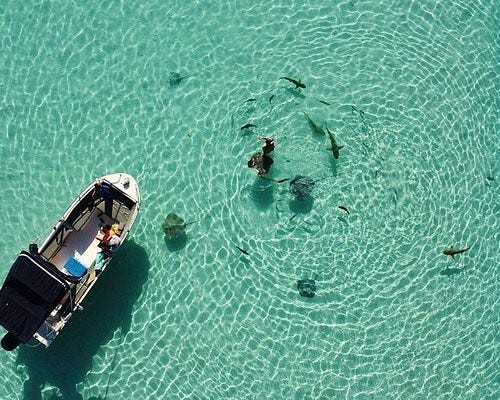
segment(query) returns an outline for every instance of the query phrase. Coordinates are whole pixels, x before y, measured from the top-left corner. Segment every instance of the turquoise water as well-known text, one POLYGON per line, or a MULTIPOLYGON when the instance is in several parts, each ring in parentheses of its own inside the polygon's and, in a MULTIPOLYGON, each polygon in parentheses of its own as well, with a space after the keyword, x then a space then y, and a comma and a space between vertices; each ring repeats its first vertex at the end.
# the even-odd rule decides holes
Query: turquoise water
POLYGON ((137 177, 142 194, 142 209, 128 240, 113 262, 115 273, 104 275, 81 311, 49 350, 28 347, 0 355, 0 399, 497 399, 499 390, 499 144, 500 2, 493 0, 303 2, 205 1, 49 1, 29 2, 6 0, 0 6, 0 112, 1 118, 0 233, 0 275, 3 280, 18 251, 47 231, 75 196, 96 177, 123 170, 137 177), (286 184, 261 180, 245 163, 260 147, 258 135, 272 135, 276 141, 270 177, 280 179, 302 174, 317 179, 311 198, 303 202, 293 200, 286 184), (188 221, 206 218, 188 227, 185 241, 165 241, 161 226, 168 212, 176 212, 188 221), (313 134, 302 111, 333 132, 342 147, 338 161, 333 159, 327 138, 313 134), (315 277, 317 290, 315 298, 300 297, 295 281, 315 277), (453 259, 441 253, 448 246, 472 248, 453 259), (308 88, 296 91, 282 76, 303 80, 308 88), (169 73, 173 71, 187 77, 177 86, 169 86, 169 73), (247 122, 258 126, 251 131, 239 130, 247 122))

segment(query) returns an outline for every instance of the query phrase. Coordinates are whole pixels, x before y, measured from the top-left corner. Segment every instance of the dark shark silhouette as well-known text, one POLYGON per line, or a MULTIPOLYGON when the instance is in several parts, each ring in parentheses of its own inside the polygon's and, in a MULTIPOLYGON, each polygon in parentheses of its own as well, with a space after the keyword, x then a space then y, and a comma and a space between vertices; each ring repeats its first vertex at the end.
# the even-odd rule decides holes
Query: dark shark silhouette
POLYGON ((292 78, 286 77, 282 77, 279 79, 284 79, 294 84, 296 88, 306 88, 306 85, 299 80, 296 80, 292 78))
POLYGON ((455 255, 463 253, 469 250, 471 248, 469 247, 468 247, 460 249, 456 249, 452 246, 450 246, 450 247, 444 250, 443 253, 444 255, 451 256, 453 259, 455 255))
POLYGON ((331 145, 330 151, 331 149, 334 158, 337 159, 339 158, 339 150, 343 148, 345 146, 338 146, 336 142, 335 138, 332 132, 326 126, 326 129, 328 133, 331 145))

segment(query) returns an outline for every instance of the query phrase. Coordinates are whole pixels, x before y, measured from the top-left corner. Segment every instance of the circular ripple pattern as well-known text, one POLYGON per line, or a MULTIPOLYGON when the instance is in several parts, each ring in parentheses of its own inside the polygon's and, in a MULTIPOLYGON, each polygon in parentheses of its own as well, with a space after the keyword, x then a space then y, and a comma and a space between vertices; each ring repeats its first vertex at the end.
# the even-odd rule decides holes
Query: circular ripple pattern
POLYGON ((45 0, 29 6, 11 0, 1 7, 0 108, 4 129, 1 153, 2 277, 19 249, 52 225, 78 191, 94 177, 124 169, 138 178, 144 203, 129 241, 114 264, 116 268, 88 299, 84 314, 77 315, 48 353, 28 348, 13 354, 1 354, 0 372, 7 382, 0 391, 1 399, 52 398, 199 399, 401 399, 494 398, 498 361, 499 170, 498 119, 498 8, 495 1, 472 2, 447 0, 439 2, 344 1, 329 5, 324 2, 184 2, 138 1, 59 5, 45 0), (309 200, 293 200, 288 184, 259 178, 246 162, 262 146, 258 136, 273 136, 277 142, 269 178, 279 180, 303 174, 317 180, 309 200), (171 211, 190 221, 184 238, 166 241, 160 224, 171 211), (313 132, 304 113, 323 128, 327 126, 341 146, 339 160, 333 159, 328 137, 313 132), (315 278, 317 291, 313 299, 299 296, 296 281, 315 278), (452 260, 441 252, 450 245, 473 247, 452 260), (177 87, 168 83, 171 71, 184 77, 177 87), (283 76, 302 80, 308 87, 299 90, 283 76))

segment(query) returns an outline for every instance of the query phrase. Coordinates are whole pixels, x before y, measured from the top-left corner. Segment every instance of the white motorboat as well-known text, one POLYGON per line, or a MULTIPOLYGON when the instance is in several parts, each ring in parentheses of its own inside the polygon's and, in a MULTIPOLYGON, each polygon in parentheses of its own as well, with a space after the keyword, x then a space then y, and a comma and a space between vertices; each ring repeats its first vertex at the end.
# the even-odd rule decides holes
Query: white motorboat
POLYGON ((73 202, 43 242, 30 244, 28 251, 22 251, 12 265, 0 291, 0 323, 7 331, 1 342, 2 347, 9 351, 33 338, 48 347, 62 330, 75 311, 81 308, 82 302, 89 293, 103 271, 107 269, 110 262, 127 236, 136 218, 140 202, 140 194, 135 178, 122 172, 101 177, 85 189, 73 202))

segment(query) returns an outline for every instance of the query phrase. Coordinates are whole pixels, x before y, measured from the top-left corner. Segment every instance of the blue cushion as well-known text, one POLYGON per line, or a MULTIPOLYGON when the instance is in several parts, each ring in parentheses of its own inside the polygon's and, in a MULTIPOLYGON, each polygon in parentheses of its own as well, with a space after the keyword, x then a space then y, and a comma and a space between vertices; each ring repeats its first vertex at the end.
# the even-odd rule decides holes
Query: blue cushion
POLYGON ((76 259, 72 257, 70 257, 66 263, 64 267, 70 274, 76 277, 80 277, 84 275, 86 273, 87 269, 87 268, 76 259))

